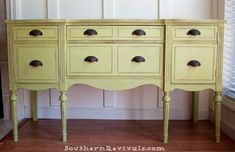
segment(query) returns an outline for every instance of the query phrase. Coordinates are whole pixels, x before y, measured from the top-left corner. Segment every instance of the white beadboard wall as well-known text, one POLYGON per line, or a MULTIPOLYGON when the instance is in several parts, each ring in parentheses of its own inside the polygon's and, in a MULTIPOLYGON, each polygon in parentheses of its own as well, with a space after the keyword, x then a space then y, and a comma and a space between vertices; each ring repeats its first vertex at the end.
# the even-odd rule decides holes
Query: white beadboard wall
MULTIPOLYGON (((59 19, 63 18, 76 19, 148 19, 171 18, 205 19, 217 17, 216 10, 218 7, 217 3, 221 0, 135 0, 36 0, 9 0, 8 6, 8 19, 36 19, 40 18, 59 19)), ((97 89, 84 85, 75 85, 68 90, 68 118, 75 119, 162 119, 162 92, 156 86, 150 85, 141 86, 137 88, 123 91, 110 91, 97 89)), ((39 91, 38 96, 38 112, 39 118, 60 118, 58 95, 57 91, 53 89, 47 90, 39 91)), ((170 119, 190 119, 192 111, 192 94, 190 93, 179 90, 175 90, 172 94, 171 110, 170 119)), ((208 113, 209 91, 204 91, 200 93, 199 115, 199 119, 208 119, 208 113)), ((22 105, 18 105, 23 108, 23 118, 27 118, 31 117, 31 108, 29 96, 29 91, 24 90, 20 92, 22 96, 22 105)))

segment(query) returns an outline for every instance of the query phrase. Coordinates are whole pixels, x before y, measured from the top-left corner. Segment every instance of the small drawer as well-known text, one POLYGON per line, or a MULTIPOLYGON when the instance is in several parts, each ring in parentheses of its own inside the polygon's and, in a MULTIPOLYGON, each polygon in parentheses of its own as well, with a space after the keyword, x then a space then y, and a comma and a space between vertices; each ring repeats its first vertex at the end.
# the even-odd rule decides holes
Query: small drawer
POLYGON ((46 82, 57 81, 58 77, 58 50, 57 46, 21 46, 19 45, 14 47, 16 73, 17 75, 18 81, 35 81, 46 82))
POLYGON ((173 45, 172 62, 172 82, 175 83, 214 83, 215 81, 216 58, 216 54, 217 46, 215 45, 195 45, 197 44, 189 45, 180 44, 176 45, 173 45))
POLYGON ((91 74, 108 73, 112 72, 112 46, 97 45, 91 46, 93 45, 86 46, 88 45, 69 45, 67 49, 68 50, 67 55, 67 69, 68 75, 72 75, 91 74))
POLYGON ((172 34, 173 40, 217 40, 217 27, 203 26, 175 26, 174 25, 172 34))
POLYGON ((109 26, 67 26, 67 40, 95 40, 108 39, 112 39, 113 35, 113 28, 109 26))
POLYGON ((157 76, 160 76, 161 74, 163 54, 162 52, 163 50, 163 46, 161 45, 149 45, 151 46, 145 45, 132 45, 130 46, 118 46, 118 72, 121 73, 132 74, 136 73, 143 74, 153 74, 157 76))
POLYGON ((164 38, 164 27, 162 26, 120 26, 122 27, 118 27, 117 32, 119 40, 120 39, 137 40, 163 40, 164 38))
POLYGON ((17 26, 13 28, 14 36, 14 40, 57 40, 58 38, 58 27, 56 26, 17 26))

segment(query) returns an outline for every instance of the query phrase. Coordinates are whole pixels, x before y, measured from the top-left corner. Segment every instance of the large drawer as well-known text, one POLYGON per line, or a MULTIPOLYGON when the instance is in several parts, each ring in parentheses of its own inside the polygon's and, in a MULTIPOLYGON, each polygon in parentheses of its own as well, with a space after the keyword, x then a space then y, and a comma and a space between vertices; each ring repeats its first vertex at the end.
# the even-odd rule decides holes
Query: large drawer
POLYGON ((56 26, 17 26, 13 28, 14 37, 14 40, 57 40, 58 38, 58 27, 56 26))
POLYGON ((117 34, 119 39, 139 40, 163 40, 164 38, 164 27, 162 26, 119 26, 121 27, 117 27, 117 34))
POLYGON ((172 34, 173 40, 217 40, 217 27, 205 26, 173 26, 173 29, 172 34))
POLYGON ((72 44, 67 46, 67 74, 69 75, 73 75, 90 74, 92 75, 96 73, 96 74, 103 73, 111 73, 112 71, 112 46, 98 45, 78 45, 76 44, 72 45, 72 44))
POLYGON ((18 81, 41 81, 45 82, 50 81, 57 81, 58 77, 58 50, 57 46, 41 46, 43 45, 37 46, 29 46, 17 45, 14 47, 15 65, 16 73, 16 77, 18 81))
POLYGON ((214 83, 215 81, 216 58, 216 54, 217 46, 215 45, 204 45, 194 44, 190 45, 184 44, 175 44, 177 45, 173 45, 172 64, 172 82, 175 83, 214 83))
POLYGON ((118 72, 124 74, 138 74, 143 75, 143 74, 147 75, 151 74, 156 76, 160 76, 162 72, 163 52, 163 47, 160 43, 159 45, 155 44, 157 45, 132 45, 118 46, 118 72))
POLYGON ((109 26, 67 26, 67 40, 97 40, 108 39, 112 39, 113 37, 113 27, 109 26))

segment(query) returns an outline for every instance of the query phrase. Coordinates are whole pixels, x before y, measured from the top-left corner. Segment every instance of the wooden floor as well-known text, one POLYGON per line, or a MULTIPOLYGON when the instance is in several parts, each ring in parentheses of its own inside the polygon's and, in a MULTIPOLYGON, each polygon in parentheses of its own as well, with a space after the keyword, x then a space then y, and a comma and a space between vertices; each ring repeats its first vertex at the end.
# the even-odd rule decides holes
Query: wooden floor
POLYGON ((91 147, 95 146, 131 146, 135 147, 139 146, 148 147, 163 147, 167 151, 199 151, 207 152, 211 151, 224 152, 228 151, 235 152, 235 142, 230 139, 229 137, 222 133, 221 144, 214 144, 214 126, 208 121, 200 121, 196 124, 194 124, 190 121, 170 121, 169 136, 169 144, 162 144, 162 121, 128 121, 88 120, 68 120, 68 143, 64 144, 60 141, 60 120, 40 120, 37 122, 32 122, 31 120, 27 120, 20 128, 19 133, 19 137, 20 141, 17 143, 12 142, 12 133, 8 134, 4 140, 0 142, 0 152, 65 152, 65 145, 73 148, 79 146, 87 146, 91 147))

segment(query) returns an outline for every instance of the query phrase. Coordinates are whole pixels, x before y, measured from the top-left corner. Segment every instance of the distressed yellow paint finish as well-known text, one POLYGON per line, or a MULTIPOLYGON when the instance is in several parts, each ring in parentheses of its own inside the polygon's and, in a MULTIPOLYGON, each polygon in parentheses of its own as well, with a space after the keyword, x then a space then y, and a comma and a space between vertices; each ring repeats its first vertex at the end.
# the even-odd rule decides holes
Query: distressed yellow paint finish
POLYGON ((109 39, 113 37, 114 35, 114 28, 109 26, 67 26, 67 40, 96 40, 109 39), (95 35, 84 35, 84 31, 85 32, 90 29, 94 30, 98 33, 95 35))
MULTIPOLYGON (((211 89, 215 91, 215 118, 216 122, 215 129, 216 143, 220 142, 220 119, 222 80, 223 44, 223 40, 224 20, 69 20, 63 19, 61 20, 10 20, 6 21, 7 25, 8 43, 9 74, 12 108, 12 112, 14 141, 18 141, 16 97, 16 90, 20 88, 25 88, 34 91, 51 88, 55 88, 60 91, 62 136, 63 143, 67 141, 67 131, 66 110, 67 99, 66 92, 73 84, 85 84, 97 88, 112 90, 120 90, 134 88, 146 84, 153 84, 159 87, 164 91, 163 103, 163 142, 168 143, 168 132, 170 109, 170 92, 176 89, 180 89, 188 91, 198 91, 206 89, 211 89), (44 66, 33 67, 28 64, 33 60, 40 60, 44 66), (90 63, 83 61, 87 56, 95 56, 99 61, 90 63), (197 67, 188 66, 187 63, 192 60, 200 61, 201 65, 197 67), (132 61, 135 56, 140 56, 144 58, 144 62, 137 63, 132 61), (95 30, 98 33, 94 35, 84 35, 84 32, 89 29, 95 30), (32 30, 39 30, 43 33, 38 36, 33 36, 29 34, 32 30), (193 29, 200 31, 200 35, 189 35, 188 32, 193 29), (136 30, 140 30, 144 31, 145 35, 137 36, 132 33, 136 30)), ((197 121, 198 93, 195 93, 194 120, 197 121)), ((33 101, 33 119, 37 121, 37 102, 33 101)), ((34 101, 36 92, 32 92, 34 101)))
POLYGON ((216 58, 216 45, 212 45, 208 44, 209 45, 195 44, 189 44, 191 45, 185 44, 175 44, 177 45, 173 45, 172 60, 172 82, 175 83, 211 83, 215 82, 216 58), (186 64, 192 60, 196 60, 196 61, 200 62, 201 65, 197 67, 193 67, 186 64))
POLYGON ((118 72, 121 73, 154 73, 154 75, 159 75, 159 77, 162 73, 161 74, 162 65, 161 60, 163 53, 162 54, 163 48, 162 50, 162 45, 150 46, 146 45, 140 46, 136 46, 133 45, 129 46, 118 46, 118 56, 117 54, 118 60, 118 72), (146 60, 143 62, 133 62, 132 59, 137 56, 140 56, 144 58, 146 60))
POLYGON ((58 51, 57 46, 53 46, 33 45, 15 45, 14 53, 15 57, 15 67, 18 67, 14 70, 16 70, 16 81, 26 81, 30 80, 38 82, 39 81, 47 81, 45 80, 52 81, 58 81, 58 51), (35 60, 38 60, 42 62, 42 66, 35 67, 31 66, 30 67, 30 62, 35 60))
POLYGON ((14 40, 57 40, 58 38, 58 27, 56 26, 18 26, 13 28, 14 36, 14 40), (32 31, 33 30, 38 30, 42 31, 43 35, 39 36, 35 36, 29 35, 30 31, 32 31))
POLYGON ((173 26, 173 30, 172 34, 173 40, 217 40, 217 27, 205 26, 173 26), (196 36, 189 35, 186 33, 192 29, 196 29, 200 31, 200 35, 196 36))
POLYGON ((75 75, 79 76, 81 73, 85 73, 87 75, 91 75, 94 73, 111 73, 112 71, 112 46, 98 45, 100 46, 94 45, 87 46, 79 45, 68 45, 67 52, 67 62, 68 68, 67 66, 68 74, 69 75, 75 75), (83 60, 90 56, 96 57, 98 61, 96 62, 87 62, 83 60))

